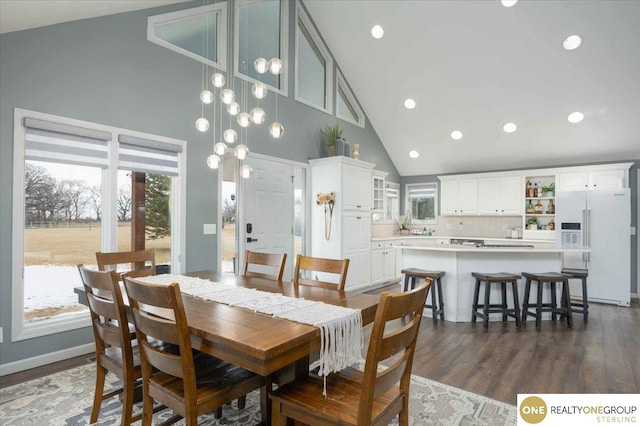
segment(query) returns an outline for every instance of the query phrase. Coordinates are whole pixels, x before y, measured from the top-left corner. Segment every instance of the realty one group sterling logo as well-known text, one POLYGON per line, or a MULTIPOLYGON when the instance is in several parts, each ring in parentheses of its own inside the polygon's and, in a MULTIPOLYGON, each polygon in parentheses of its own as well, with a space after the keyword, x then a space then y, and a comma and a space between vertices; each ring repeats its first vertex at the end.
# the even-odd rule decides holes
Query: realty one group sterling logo
POLYGON ((592 425, 610 424, 612 423, 628 425, 640 425, 640 399, 638 394, 550 394, 536 395, 518 394, 518 414, 517 425, 526 425, 539 424, 546 425, 564 425, 569 424, 592 425))

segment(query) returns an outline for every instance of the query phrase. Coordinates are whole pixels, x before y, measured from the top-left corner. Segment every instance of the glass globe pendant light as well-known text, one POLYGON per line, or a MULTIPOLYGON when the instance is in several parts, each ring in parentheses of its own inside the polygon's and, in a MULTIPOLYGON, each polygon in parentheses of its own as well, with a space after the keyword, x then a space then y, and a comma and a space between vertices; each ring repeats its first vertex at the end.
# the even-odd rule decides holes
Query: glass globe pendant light
POLYGON ((257 125, 262 124, 265 120, 266 116, 265 111, 258 107, 254 107, 250 112, 249 114, 252 122, 257 125))
POLYGON ((255 98, 259 99, 263 99, 266 97, 267 93, 267 89, 266 85, 260 82, 258 82, 253 84, 252 89, 252 93, 255 98))
POLYGON ((246 157, 249 151, 247 146, 243 144, 240 144, 236 146, 235 152, 235 156, 240 160, 244 160, 246 157))
POLYGON ((242 178, 247 179, 253 174, 253 169, 250 165, 246 164, 240 167, 240 174, 242 178))
POLYGON ((255 70, 260 74, 262 74, 266 73, 269 68, 269 62, 264 58, 260 57, 255 60, 254 65, 255 70))
POLYGON ((234 143, 237 141, 238 136, 237 132, 233 129, 232 130, 231 128, 224 131, 223 136, 224 141, 229 144, 234 143))
POLYGON ((236 101, 232 102, 227 106, 227 110, 230 115, 236 116, 240 111, 240 106, 236 101))
POLYGON ((269 132, 272 137, 277 139, 281 137, 282 136, 284 132, 284 128, 281 123, 275 122, 269 126, 269 132))
POLYGON ((215 154, 213 154, 207 157, 207 165, 212 169, 218 169, 222 161, 221 157, 215 154))
POLYGON ((220 98, 223 103, 227 105, 231 104, 235 99, 235 93, 230 89, 223 89, 220 94, 220 98))
POLYGON ((209 121, 206 119, 202 117, 196 120, 195 125, 198 131, 199 130, 201 132, 206 132, 209 128, 209 121))
POLYGON ((213 102, 214 96, 212 92, 208 90, 203 90, 200 95, 200 97, 201 101, 205 104, 210 104, 213 102))
POLYGON ((237 120, 238 124, 242 127, 247 127, 249 126, 251 122, 249 114, 245 112, 242 112, 237 115, 237 120))
POLYGON ((271 74, 277 75, 281 73, 283 66, 283 61, 280 59, 276 57, 270 59, 269 64, 269 70, 271 74))
POLYGON ((217 155, 221 156, 225 154, 227 148, 225 143, 223 142, 217 142, 214 146, 214 151, 217 155))
POLYGON ((214 73, 211 77, 211 81, 214 86, 214 87, 219 88, 223 87, 225 83, 225 78, 223 74, 219 73, 214 73))

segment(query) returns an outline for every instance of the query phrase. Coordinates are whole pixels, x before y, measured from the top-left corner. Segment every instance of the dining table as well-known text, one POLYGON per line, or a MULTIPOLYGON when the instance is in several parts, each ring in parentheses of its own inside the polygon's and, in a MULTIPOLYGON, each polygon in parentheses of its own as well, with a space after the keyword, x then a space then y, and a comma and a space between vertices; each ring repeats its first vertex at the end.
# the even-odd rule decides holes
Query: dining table
MULTIPOLYGON (((268 379, 269 386, 278 373, 288 368, 294 377, 309 374, 309 359, 320 346, 320 329, 314 326, 257 312, 250 309, 232 306, 196 297, 183 293, 183 300, 193 348, 228 362, 233 363, 268 379)), ((220 283, 314 301, 360 310, 363 326, 373 322, 380 296, 350 291, 341 291, 307 285, 294 286, 292 282, 275 280, 259 277, 248 277, 209 270, 203 270, 182 274, 220 283)), ((266 392, 261 392, 261 405, 263 419, 269 424, 270 412, 266 392)), ((80 300, 83 292, 76 289, 80 300)))

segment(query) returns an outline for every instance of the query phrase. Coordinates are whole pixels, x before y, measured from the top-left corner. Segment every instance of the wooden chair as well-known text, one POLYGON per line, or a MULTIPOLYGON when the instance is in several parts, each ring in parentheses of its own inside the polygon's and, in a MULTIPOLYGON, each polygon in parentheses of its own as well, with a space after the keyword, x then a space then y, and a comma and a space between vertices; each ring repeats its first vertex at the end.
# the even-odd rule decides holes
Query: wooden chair
POLYGON ((289 419, 309 425, 386 425, 399 414, 399 425, 408 426, 408 409, 410 378, 417 337, 424 306, 431 284, 431 279, 426 279, 422 285, 414 290, 395 294, 382 293, 375 318, 365 364, 364 372, 350 368, 328 376, 326 384, 327 396, 323 396, 323 378, 311 375, 296 380, 280 388, 271 394, 272 404, 272 426, 284 426, 289 419), (389 368, 378 371, 379 364, 386 360, 389 368))
MULTIPOLYGON (((162 424, 172 424, 180 417, 184 417, 187 426, 197 424, 197 416, 218 409, 219 414, 223 405, 243 396, 255 389, 262 387, 261 392, 266 392, 264 378, 234 365, 202 353, 193 354, 190 335, 179 285, 174 283, 168 286, 149 284, 124 276, 124 283, 131 305, 139 343, 142 363, 143 391, 143 402, 142 425, 151 425, 153 401, 156 400, 170 408, 177 414, 162 424), (159 340, 170 345, 159 347, 152 344, 152 340, 159 340), (166 350, 167 346, 174 350, 166 350)), ((264 393, 261 397, 266 400, 264 393)))
POLYGON ((350 259, 338 260, 340 259, 330 259, 297 255, 295 268, 293 278, 293 283, 296 287, 300 284, 317 286, 325 288, 344 291, 350 259), (339 278, 337 283, 323 281, 310 279, 300 278, 300 271, 303 270, 338 274, 339 278))
POLYGON ((96 258, 99 271, 106 271, 108 266, 113 266, 120 276, 118 280, 122 281, 122 274, 142 269, 150 269, 153 271, 151 275, 155 275, 156 273, 155 254, 154 249, 147 249, 147 250, 120 252, 96 252, 96 258), (123 265, 126 264, 131 264, 128 270, 118 269, 118 265, 123 265))
POLYGON ((140 385, 140 380, 142 376, 139 352, 137 346, 132 343, 132 336, 127 326, 127 318, 119 283, 118 276, 115 271, 96 271, 78 264, 78 269, 85 288, 90 310, 96 349, 96 377, 94 401, 89 423, 97 422, 102 401, 119 394, 123 394, 123 406, 121 420, 121 425, 128 425, 140 419, 142 414, 132 415, 134 399, 134 389, 140 385), (122 387, 104 394, 105 377, 108 371, 115 373, 123 383, 122 387))
POLYGON ((245 251, 242 273, 243 276, 254 277, 261 277, 281 281, 283 275, 287 257, 287 253, 279 254, 272 254, 247 251, 245 251), (259 272, 249 271, 249 264, 268 266, 277 268, 277 275, 271 275, 259 272))

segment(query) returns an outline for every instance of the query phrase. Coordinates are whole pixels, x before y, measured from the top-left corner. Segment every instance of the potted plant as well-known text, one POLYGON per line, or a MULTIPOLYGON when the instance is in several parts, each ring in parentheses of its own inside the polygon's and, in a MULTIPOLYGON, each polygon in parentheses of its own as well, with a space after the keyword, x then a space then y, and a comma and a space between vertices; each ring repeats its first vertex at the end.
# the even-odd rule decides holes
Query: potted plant
POLYGON ((542 196, 545 197, 553 197, 555 192, 555 183, 552 183, 548 185, 543 185, 541 189, 542 191, 542 196))
POLYGON ((342 137, 343 130, 340 126, 338 122, 333 125, 326 125, 321 131, 325 138, 325 144, 328 149, 328 156, 335 156, 335 145, 336 141, 342 137))
POLYGON ((411 227, 411 216, 408 210, 405 216, 399 216, 396 220, 396 228, 397 232, 401 235, 409 235, 411 227))
POLYGON ((537 230, 538 228, 538 222, 537 218, 533 217, 529 217, 526 222, 527 228, 527 229, 532 230, 537 230))

